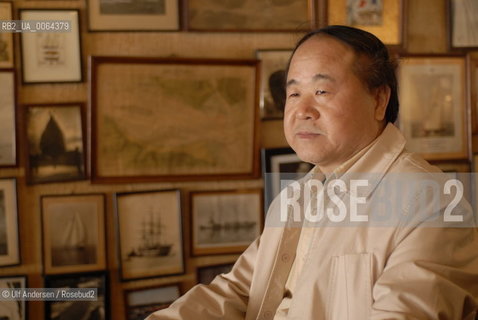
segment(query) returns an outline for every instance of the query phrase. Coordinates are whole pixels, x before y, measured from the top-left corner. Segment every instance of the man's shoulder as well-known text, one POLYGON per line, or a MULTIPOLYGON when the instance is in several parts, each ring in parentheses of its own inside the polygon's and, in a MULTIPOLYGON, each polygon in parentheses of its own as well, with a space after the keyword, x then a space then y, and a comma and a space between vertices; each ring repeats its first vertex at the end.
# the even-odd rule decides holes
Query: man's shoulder
POLYGON ((408 150, 404 150, 397 158, 394 162, 390 168, 389 173, 396 173, 398 172, 403 173, 441 173, 442 171, 437 167, 431 164, 427 161, 420 155, 416 153, 410 152, 408 150))

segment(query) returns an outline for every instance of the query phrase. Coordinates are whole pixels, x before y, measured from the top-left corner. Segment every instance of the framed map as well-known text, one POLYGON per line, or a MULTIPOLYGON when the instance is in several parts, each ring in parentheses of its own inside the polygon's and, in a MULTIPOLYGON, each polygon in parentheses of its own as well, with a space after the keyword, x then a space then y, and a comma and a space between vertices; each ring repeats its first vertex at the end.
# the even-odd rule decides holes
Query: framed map
POLYGON ((91 63, 91 175, 94 182, 108 182, 201 180, 206 178, 223 179, 241 179, 258 177, 259 171, 257 124, 258 120, 258 92, 257 88, 258 60, 212 60, 116 57, 93 57, 91 63))

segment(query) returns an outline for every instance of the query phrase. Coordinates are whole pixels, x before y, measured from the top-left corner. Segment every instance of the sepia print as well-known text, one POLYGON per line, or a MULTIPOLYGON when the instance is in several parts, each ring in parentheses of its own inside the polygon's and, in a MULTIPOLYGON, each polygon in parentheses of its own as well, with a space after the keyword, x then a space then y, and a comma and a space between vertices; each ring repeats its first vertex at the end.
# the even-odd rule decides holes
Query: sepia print
POLYGON ((180 284, 175 284, 173 285, 167 285, 156 287, 143 288, 125 291, 126 320, 143 320, 152 313, 158 310, 166 308, 173 302, 181 296, 180 284))
POLYGON ((15 111, 15 79, 13 71, 0 71, 0 150, 0 166, 12 166, 16 164, 16 134, 15 111))
POLYGON ((16 178, 1 178, 0 181, 0 266, 17 265, 20 261, 18 231, 17 193, 16 188, 16 178))
POLYGON ((449 0, 450 4, 449 6, 451 22, 451 47, 458 48, 478 48, 478 2, 475 0, 449 0))
POLYGON ((100 13, 103 14, 160 14, 162 15, 166 13, 165 0, 104 0, 100 0, 100 13))
MULTIPOLYGON (((0 319, 5 320, 26 320, 26 302, 24 299, 10 300, 5 300, 1 299, 0 302, 0 319)), ((0 288, 19 289, 25 289, 27 284, 26 276, 10 276, 8 277, 0 277, 0 288)))
MULTIPOLYGON (((8 32, 0 32, 0 68, 14 68, 13 34, 8 32)), ((12 20, 12 2, 0 2, 0 21, 12 20)), ((1 80, 0 83, 4 83, 1 80)))

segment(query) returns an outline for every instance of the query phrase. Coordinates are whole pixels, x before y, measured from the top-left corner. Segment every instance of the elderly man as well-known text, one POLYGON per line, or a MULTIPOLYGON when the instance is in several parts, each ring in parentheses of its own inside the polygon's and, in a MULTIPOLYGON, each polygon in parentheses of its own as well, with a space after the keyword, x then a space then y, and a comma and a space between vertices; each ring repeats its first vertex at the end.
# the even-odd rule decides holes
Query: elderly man
POLYGON ((454 213, 445 212, 452 202, 452 196, 433 197, 420 186, 421 175, 442 187, 445 183, 438 170, 416 155, 405 151, 405 139, 393 124, 398 114, 397 84, 393 64, 383 43, 370 33, 346 26, 330 26, 309 33, 299 41, 291 58, 287 74, 284 128, 287 140, 301 159, 316 165, 310 174, 292 188, 290 184, 271 205, 263 234, 241 255, 230 273, 216 277, 210 285, 198 285, 166 309, 152 314, 147 320, 188 319, 315 319, 474 319, 477 305, 478 287, 478 239, 469 205, 459 198, 454 213), (374 225, 374 215, 393 211, 388 223, 374 225), (359 223, 339 224, 343 209, 346 216, 354 216, 359 223), (408 174, 412 175, 399 185, 398 180, 408 174), (352 187, 354 178, 360 178, 362 182, 352 187), (294 190, 301 190, 300 197, 293 198, 294 190), (358 203, 362 210, 357 212, 358 203))

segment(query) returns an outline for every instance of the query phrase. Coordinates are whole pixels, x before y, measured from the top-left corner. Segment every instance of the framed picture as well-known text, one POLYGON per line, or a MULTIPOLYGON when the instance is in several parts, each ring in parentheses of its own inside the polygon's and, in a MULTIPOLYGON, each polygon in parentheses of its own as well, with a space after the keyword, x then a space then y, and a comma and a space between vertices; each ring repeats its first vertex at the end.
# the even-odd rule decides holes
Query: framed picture
POLYGON ((18 219, 16 179, 14 178, 0 178, 0 266, 5 266, 16 265, 20 263, 19 237, 18 230, 18 219))
MULTIPOLYGON (((0 69, 8 68, 6 69, 14 68, 14 50, 13 33, 5 32, 0 32, 0 69)), ((0 1, 0 21, 13 20, 13 15, 12 2, 8 1, 0 1)))
POLYGON ((193 31, 275 31, 279 32, 288 31, 300 31, 313 29, 316 24, 314 1, 310 0, 261 1, 253 0, 231 1, 199 0, 188 0, 186 6, 186 25, 188 30, 193 31))
POLYGON ((115 194, 118 229, 118 239, 122 280, 128 280, 184 273, 183 243, 182 236, 182 221, 179 190, 160 190, 156 191, 149 191, 125 193, 119 193, 115 194))
MULTIPOLYGON (((0 167, 7 166, 15 166, 17 162, 16 133, 16 117, 15 108, 16 104, 15 89, 15 74, 13 70, 0 71, 0 96, 0 167)), ((6 33, 0 33, 1 35, 6 33)))
POLYGON ((478 58, 468 60, 470 61, 469 66, 470 92, 471 100, 470 98, 471 107, 472 133, 478 133, 478 58))
POLYGON ((99 270, 106 268, 104 194, 78 194, 76 195, 49 195, 41 197, 42 213, 43 259, 45 274, 55 274, 99 270))
POLYGON ((362 29, 372 33, 382 40, 385 44, 395 46, 403 46, 404 25, 403 21, 404 17, 404 2, 407 0, 327 0, 328 24, 333 25, 338 24, 343 25, 347 25, 362 29))
POLYGON ((312 169, 314 165, 300 160, 292 148, 288 147, 283 148, 274 148, 262 149, 262 167, 264 182, 265 206, 265 213, 267 213, 268 208, 275 197, 279 195, 280 191, 287 185, 286 180, 288 181, 297 180, 301 178, 312 169))
POLYGON ((260 87, 260 101, 261 119, 282 119, 284 114, 285 101, 286 95, 285 91, 286 75, 286 71, 288 62, 292 53, 292 49, 274 50, 258 50, 256 54, 257 58, 261 60, 260 75, 261 82, 260 87))
POLYGON ((108 292, 107 276, 105 272, 98 272, 94 273, 85 273, 62 275, 49 276, 45 277, 45 288, 97 288, 97 295, 98 299, 95 301, 76 300, 64 301, 45 301, 45 320, 67 319, 76 320, 87 319, 104 320, 109 319, 108 292))
POLYGON ((257 128, 258 116, 256 84, 258 73, 258 60, 215 60, 109 57, 93 57, 91 64, 91 98, 92 128, 91 133, 92 181, 99 182, 168 181, 218 179, 241 179, 258 177, 258 141, 257 128))
MULTIPOLYGON (((9 319, 27 320, 27 315, 26 301, 22 299, 10 300, 2 299, 0 302, 0 319, 9 319)), ((23 289, 27 288, 27 277, 23 275, 19 276, 14 276, 0 277, 0 288, 19 289, 23 289)))
POLYGON ((126 320, 143 320, 152 313, 158 310, 166 308, 173 302, 181 296, 181 284, 176 283, 167 285, 139 288, 125 291, 126 320))
POLYGON ((26 139, 25 145, 27 165, 26 166, 26 175, 29 183, 40 183, 82 180, 86 178, 85 168, 84 127, 84 103, 69 103, 67 104, 49 104, 25 105, 24 111, 25 125, 26 132, 24 136, 26 139))
POLYGON ((224 264, 208 266, 201 267, 197 268, 197 279, 198 283, 205 284, 209 284, 217 275, 227 273, 231 270, 234 264, 235 263, 231 263, 227 264, 224 264))
POLYGON ((449 41, 451 49, 478 48, 478 35, 475 30, 478 30, 478 4, 473 0, 447 0, 448 8, 448 18, 449 24, 448 28, 449 34, 449 41))
POLYGON ((210 191, 201 191, 190 193, 191 201, 192 251, 193 255, 223 254, 236 253, 244 251, 250 243, 261 234, 263 212, 262 193, 260 190, 250 189, 252 190, 210 191))
POLYGON ((400 127, 407 141, 407 148, 411 151, 420 153, 428 160, 439 160, 466 159, 468 155, 468 148, 466 124, 466 87, 465 58, 461 56, 402 56, 398 72, 401 108, 399 118, 400 127))
POLYGON ((87 0, 88 8, 89 30, 94 31, 168 31, 179 30, 180 26, 179 17, 179 0, 157 0, 140 2, 131 0, 123 1, 93 0, 87 0))
POLYGON ((82 76, 81 49, 80 40, 79 10, 67 9, 69 10, 47 9, 20 9, 20 20, 47 21, 70 21, 71 30, 64 32, 25 32, 21 34, 21 43, 23 80, 24 84, 45 83, 72 82, 82 82, 82 76))

